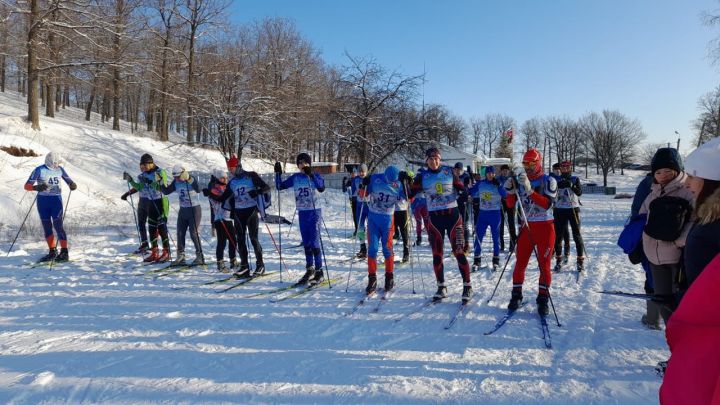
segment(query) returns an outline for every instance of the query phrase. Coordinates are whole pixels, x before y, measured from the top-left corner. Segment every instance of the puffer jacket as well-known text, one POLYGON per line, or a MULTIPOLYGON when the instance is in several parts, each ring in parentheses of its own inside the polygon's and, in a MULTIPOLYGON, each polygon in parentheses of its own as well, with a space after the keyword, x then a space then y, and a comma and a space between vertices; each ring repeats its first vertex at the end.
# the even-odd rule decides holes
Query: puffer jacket
POLYGON ((720 189, 716 189, 714 193, 707 197, 704 202, 696 211, 697 219, 695 224, 690 231, 688 235, 685 247, 684 265, 688 285, 691 285, 707 265, 716 255, 720 254, 720 189))
MULTIPOLYGON (((688 233, 692 226, 692 220, 685 225, 680 237, 674 241, 668 242, 655 239, 643 232, 643 246, 644 252, 650 263, 657 265, 671 264, 675 264, 679 263, 688 233)), ((640 214, 648 214, 650 203, 656 199, 663 196, 672 196, 682 198, 691 202, 695 199, 692 192, 684 186, 688 176, 682 171, 676 178, 663 187, 659 183, 653 182, 650 193, 643 203, 640 209, 640 214)))
POLYGON ((709 263, 686 293, 685 297, 668 322, 666 333, 666 337, 671 354, 659 394, 661 405, 685 404, 720 404, 720 331, 720 319, 717 315, 720 310, 720 302, 717 298, 717 294, 720 289, 720 254, 709 263))

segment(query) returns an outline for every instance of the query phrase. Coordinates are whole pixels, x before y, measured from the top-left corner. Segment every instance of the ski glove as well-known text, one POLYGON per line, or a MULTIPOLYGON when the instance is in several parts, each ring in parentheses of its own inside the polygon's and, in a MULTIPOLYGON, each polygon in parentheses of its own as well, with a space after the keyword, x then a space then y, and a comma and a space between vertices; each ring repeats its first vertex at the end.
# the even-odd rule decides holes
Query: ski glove
POLYGON ((43 183, 40 183, 33 186, 33 188, 34 190, 39 192, 46 191, 48 188, 47 184, 43 183))
POLYGON ((302 170, 305 175, 311 176, 312 174, 312 168, 309 166, 304 166, 302 170))
POLYGON ((190 174, 186 170, 182 172, 181 173, 179 176, 180 180, 185 181, 189 183, 191 183, 190 178, 190 174))
POLYGON ((208 188, 203 188, 202 191, 203 196, 208 197, 210 193, 208 188))
POLYGON ((410 182, 410 178, 407 172, 405 171, 400 171, 398 175, 398 179, 403 183, 408 183, 410 182))
POLYGON ((570 181, 566 179, 563 179, 558 182, 558 188, 570 188, 571 186, 571 185, 570 181))
POLYGON ((517 176, 517 177, 519 185, 523 186, 527 195, 531 195, 534 191, 532 187, 528 177, 526 173, 522 173, 517 176))
POLYGON ((274 167, 274 172, 280 174, 282 174, 282 167, 280 162, 275 162, 274 167))
POLYGON ((120 196, 121 200, 126 201, 128 196, 131 194, 128 192, 124 193, 121 197, 120 196))
POLYGON ((71 191, 73 191, 77 189, 77 187, 76 183, 72 182, 71 182, 68 186, 71 191))
POLYGON ((132 176, 127 172, 123 172, 123 179, 129 182, 134 180, 133 179, 132 176))
POLYGON ((507 193, 510 194, 516 194, 515 183, 513 179, 514 178, 509 178, 505 181, 504 186, 504 187, 507 193))

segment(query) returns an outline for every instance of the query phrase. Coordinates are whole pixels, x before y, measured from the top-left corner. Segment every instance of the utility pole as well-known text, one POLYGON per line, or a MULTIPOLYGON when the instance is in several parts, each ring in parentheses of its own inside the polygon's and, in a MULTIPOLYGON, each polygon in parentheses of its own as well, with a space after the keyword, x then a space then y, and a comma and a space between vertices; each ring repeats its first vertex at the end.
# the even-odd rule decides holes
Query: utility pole
POLYGON ((677 144, 677 148, 675 148, 679 151, 678 152, 680 151, 680 142, 681 140, 679 132, 677 130, 673 132, 678 135, 677 144))

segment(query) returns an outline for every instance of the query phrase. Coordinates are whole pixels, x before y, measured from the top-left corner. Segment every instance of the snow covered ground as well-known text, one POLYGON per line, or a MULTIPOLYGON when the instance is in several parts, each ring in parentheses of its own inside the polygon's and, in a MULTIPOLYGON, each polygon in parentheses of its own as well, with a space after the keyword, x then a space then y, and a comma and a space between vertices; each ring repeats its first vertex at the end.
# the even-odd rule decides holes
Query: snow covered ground
MULTIPOLYGON (((126 189, 121 172, 136 173, 140 154, 150 152, 161 167, 181 162, 194 171, 223 165, 221 154, 110 131, 106 124, 77 122, 78 110, 61 111, 57 119, 42 119, 43 132, 35 133, 22 121, 23 103, 18 94, 0 94, 0 146, 30 147, 43 155, 49 149, 60 150, 67 158, 66 170, 79 186, 70 199, 67 217, 72 262, 49 268, 28 265, 47 251, 34 207, 25 229, 8 258, 6 253, 34 196, 21 188, 31 170, 45 158, 15 158, 0 151, 0 236, 0 403, 415 403, 656 403, 660 381, 652 366, 669 356, 662 332, 647 330, 639 322, 645 303, 594 293, 603 289, 641 292, 644 277, 639 266, 632 266, 614 244, 629 210, 630 200, 595 194, 583 196, 583 232, 588 252, 585 275, 578 280, 569 270, 554 275, 552 293, 562 328, 550 323, 554 349, 545 349, 534 306, 538 273, 532 260, 524 291, 529 303, 497 333, 483 336, 503 313, 510 296, 512 259, 495 298, 487 303, 498 276, 485 270, 472 274, 476 297, 467 315, 449 330, 443 329, 460 298, 461 282, 454 259, 445 259, 450 296, 447 302, 413 314, 434 290, 430 253, 426 244, 415 250, 413 264, 396 268, 397 293, 374 314, 377 299, 349 316, 365 285, 365 268, 359 263, 342 263, 358 246, 348 237, 351 220, 345 216, 347 201, 337 190, 328 190, 323 197, 324 216, 330 236, 322 234, 333 285, 276 304, 266 295, 254 296, 297 280, 305 268, 301 249, 285 249, 282 255, 289 270, 256 280, 225 293, 218 293, 226 284, 201 285, 220 277, 212 266, 156 278, 130 254, 137 244, 131 206, 118 198, 126 189)), ((299 243, 298 225, 260 225, 268 270, 278 272, 280 265, 268 231, 286 247, 299 243)), ((610 177, 619 192, 632 192, 643 173, 633 172, 610 177)), ((206 258, 214 257, 214 243, 207 220, 208 206, 203 202, 203 235, 206 258)), ((282 195, 282 215, 291 219, 294 207, 290 193, 282 195)), ((261 161, 249 164, 260 172, 271 170, 261 161)), ((170 228, 172 237, 177 210, 171 209, 170 228)), ((277 203, 269 211, 277 214, 277 203)))

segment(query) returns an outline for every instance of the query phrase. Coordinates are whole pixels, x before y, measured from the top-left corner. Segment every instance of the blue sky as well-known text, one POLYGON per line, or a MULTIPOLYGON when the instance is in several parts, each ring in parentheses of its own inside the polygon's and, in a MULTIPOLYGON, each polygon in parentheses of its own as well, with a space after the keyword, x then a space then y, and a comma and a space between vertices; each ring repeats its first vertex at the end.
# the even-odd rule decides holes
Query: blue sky
POLYGON ((684 151, 692 138, 691 121, 698 116, 697 99, 719 85, 720 69, 711 66, 708 55, 708 43, 720 30, 702 25, 702 12, 720 9, 720 2, 713 0, 637 0, 487 1, 369 0, 350 2, 343 1, 237 0, 231 6, 231 21, 241 24, 266 17, 284 17, 292 19, 300 32, 318 48, 328 63, 338 65, 346 64, 344 51, 356 56, 371 56, 384 66, 413 76, 426 70, 425 102, 443 104, 466 119, 488 113, 505 113, 515 118, 519 125, 528 118, 562 114, 576 119, 589 111, 617 109, 641 122, 650 142, 676 142, 675 130, 681 134, 684 151))

